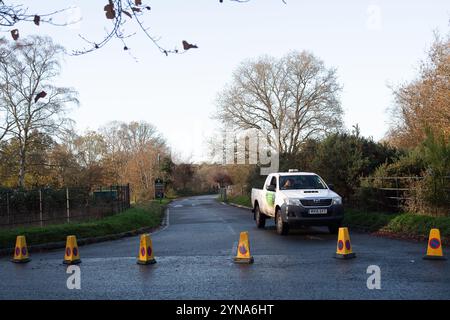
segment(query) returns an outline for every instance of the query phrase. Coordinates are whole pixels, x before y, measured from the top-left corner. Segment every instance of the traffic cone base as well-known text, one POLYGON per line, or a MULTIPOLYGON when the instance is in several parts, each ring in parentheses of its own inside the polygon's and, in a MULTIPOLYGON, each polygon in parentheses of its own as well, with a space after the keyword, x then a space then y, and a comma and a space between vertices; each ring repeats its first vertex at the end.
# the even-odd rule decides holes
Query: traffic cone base
POLYGON ((428 260, 446 260, 446 259, 443 254, 441 238, 439 229, 433 229, 430 230, 428 242, 427 252, 423 259, 428 260))
POLYGON ((11 259, 11 262, 17 263, 21 264, 19 263, 26 263, 32 260, 30 259, 32 258, 27 258, 23 259, 11 259))
POLYGON ((63 263, 63 264, 68 265, 72 265, 81 263, 81 260, 79 259, 75 260, 69 261, 64 260, 63 263))
POLYGON ((253 258, 250 254, 250 245, 249 241, 248 232, 244 231, 246 232, 241 232, 237 249, 237 253, 236 257, 232 260, 236 263, 241 264, 250 264, 254 262, 253 258))
POLYGON ((154 264, 157 262, 155 261, 157 260, 153 259, 146 261, 142 261, 138 259, 137 262, 137 264, 141 265, 145 265, 154 264))
POLYGON ((26 263, 32 260, 29 257, 26 241, 25 236, 17 236, 16 241, 16 243, 14 251, 14 256, 12 260, 11 261, 15 263, 26 263))
POLYGON ((335 258, 342 259, 348 259, 355 258, 356 256, 354 252, 353 254, 348 228, 344 227, 343 228, 339 228, 338 237, 337 248, 335 256, 335 258))
POLYGON ((139 255, 137 259, 137 264, 142 265, 146 265, 153 264, 157 263, 154 257, 152 242, 151 238, 149 234, 145 234, 141 235, 140 240, 139 255))
POLYGON ((236 263, 239 264, 252 264, 254 262, 254 258, 253 257, 247 258, 240 258, 236 257, 232 260, 236 263))
POLYGON ((340 254, 336 253, 335 256, 335 258, 340 259, 349 259, 357 257, 355 253, 344 254, 340 254))
POLYGON ((447 260, 447 258, 443 256, 431 256, 425 255, 423 258, 423 259, 428 260, 447 260))
POLYGON ((70 265, 77 264, 81 263, 79 250, 78 247, 77 243, 76 236, 72 235, 68 236, 67 235, 65 254, 63 262, 63 264, 70 265))

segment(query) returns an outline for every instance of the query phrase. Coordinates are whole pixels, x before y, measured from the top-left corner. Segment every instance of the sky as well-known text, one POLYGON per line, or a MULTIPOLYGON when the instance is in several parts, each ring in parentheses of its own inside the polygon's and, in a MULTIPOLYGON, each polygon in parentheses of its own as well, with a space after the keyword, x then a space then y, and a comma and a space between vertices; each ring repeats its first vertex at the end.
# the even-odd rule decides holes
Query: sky
MULTIPOLYGON (((420 60, 426 58, 426 53, 433 40, 433 32, 437 30, 444 34, 450 31, 450 2, 446 0, 421 1, 403 0, 390 1, 336 0, 287 0, 285 5, 281 0, 251 0, 246 3, 209 0, 144 0, 151 8, 144 20, 151 34, 160 39, 159 44, 169 49, 182 47, 182 40, 198 45, 199 49, 192 49, 182 54, 165 56, 145 36, 131 20, 125 30, 138 33, 127 41, 128 51, 124 51, 121 41, 114 40, 100 50, 84 55, 66 57, 57 85, 74 87, 79 93, 80 105, 69 113, 79 131, 96 130, 110 121, 146 121, 154 124, 166 139, 173 152, 185 160, 198 161, 207 160, 207 141, 219 125, 212 119, 216 109, 215 102, 217 95, 231 79, 232 72, 245 59, 266 55, 280 57, 293 50, 311 52, 324 61, 326 66, 336 68, 339 82, 343 87, 341 98, 346 128, 358 124, 362 135, 378 140, 383 138, 389 126, 388 108, 393 105, 392 87, 410 81, 417 73, 420 60)), ((73 8, 56 17, 56 22, 82 20, 67 27, 26 24, 18 25, 22 37, 33 34, 48 35, 71 51, 88 46, 78 35, 94 40, 100 40, 111 25, 104 16, 103 7, 108 1, 33 0, 11 1, 22 3, 34 14, 68 7, 73 8)))

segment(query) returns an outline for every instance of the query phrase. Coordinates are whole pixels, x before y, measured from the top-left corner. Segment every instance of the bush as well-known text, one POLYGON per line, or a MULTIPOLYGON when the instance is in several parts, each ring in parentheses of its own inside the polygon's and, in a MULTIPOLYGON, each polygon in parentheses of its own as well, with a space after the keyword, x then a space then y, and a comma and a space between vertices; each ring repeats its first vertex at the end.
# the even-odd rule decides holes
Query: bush
POLYGON ((392 148, 385 144, 377 143, 370 139, 360 137, 357 131, 353 134, 342 133, 330 135, 320 143, 312 163, 313 170, 323 177, 329 183, 334 184, 336 191, 343 196, 346 203, 351 203, 354 201, 353 196, 360 185, 359 177, 371 175, 378 166, 384 163, 390 163, 396 160, 400 154, 397 150, 392 148))
POLYGON ((404 177, 421 176, 426 168, 426 164, 423 156, 420 151, 416 149, 411 151, 408 153, 400 156, 395 162, 389 163, 384 163, 378 166, 374 171, 372 177, 404 177))
POLYGON ((423 179, 411 181, 410 186, 411 190, 409 199, 405 202, 405 209, 408 211, 428 215, 445 215, 450 216, 450 178, 441 178, 429 175, 425 175, 423 179))
POLYGON ((427 136, 423 144, 401 157, 394 163, 384 163, 377 168, 371 178, 362 181, 360 190, 357 192, 358 204, 361 205, 368 204, 364 208, 373 209, 381 209, 394 208, 388 203, 393 196, 404 198, 398 201, 400 205, 400 210, 428 215, 450 215, 450 170, 450 141, 446 141, 443 135, 436 138, 432 132, 427 131, 427 136), (381 192, 381 188, 389 188, 398 189, 394 193, 389 196, 381 192), (380 207, 380 204, 386 205, 380 207))

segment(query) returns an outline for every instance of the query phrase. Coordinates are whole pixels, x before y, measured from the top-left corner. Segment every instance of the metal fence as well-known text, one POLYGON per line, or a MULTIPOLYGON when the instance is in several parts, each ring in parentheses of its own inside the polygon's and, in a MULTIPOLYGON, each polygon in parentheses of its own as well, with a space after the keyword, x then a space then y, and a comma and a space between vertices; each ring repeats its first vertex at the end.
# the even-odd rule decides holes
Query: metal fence
POLYGON ((361 185, 358 191, 358 198, 359 205, 365 205, 373 209, 385 211, 399 211, 404 210, 408 202, 415 201, 423 201, 420 198, 425 191, 430 196, 431 202, 439 203, 445 207, 450 212, 450 176, 446 177, 435 178, 431 184, 425 189, 419 190, 416 186, 416 182, 422 181, 425 177, 410 176, 412 177, 367 177, 361 178, 361 185), (365 201, 367 203, 361 203, 365 201))
POLYGON ((9 228, 28 225, 44 226, 44 225, 77 221, 100 218, 121 212, 130 207, 130 189, 128 184, 123 186, 114 186, 104 187, 91 191, 84 188, 67 188, 59 189, 45 188, 29 190, 4 189, 0 190, 0 228, 9 228))

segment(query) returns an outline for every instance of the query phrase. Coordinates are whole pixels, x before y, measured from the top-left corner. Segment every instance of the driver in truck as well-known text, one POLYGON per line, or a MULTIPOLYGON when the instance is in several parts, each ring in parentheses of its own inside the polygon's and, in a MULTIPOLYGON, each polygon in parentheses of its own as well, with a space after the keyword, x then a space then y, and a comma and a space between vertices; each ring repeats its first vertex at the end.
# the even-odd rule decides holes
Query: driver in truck
POLYGON ((283 186, 283 189, 287 190, 292 188, 293 184, 292 180, 290 179, 286 179, 286 180, 283 186))

